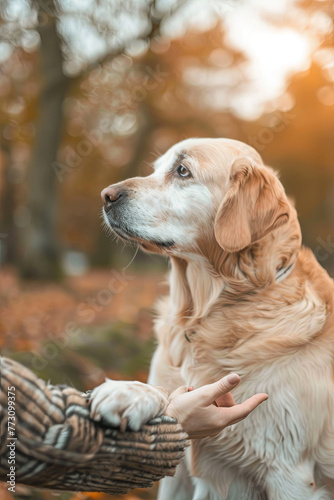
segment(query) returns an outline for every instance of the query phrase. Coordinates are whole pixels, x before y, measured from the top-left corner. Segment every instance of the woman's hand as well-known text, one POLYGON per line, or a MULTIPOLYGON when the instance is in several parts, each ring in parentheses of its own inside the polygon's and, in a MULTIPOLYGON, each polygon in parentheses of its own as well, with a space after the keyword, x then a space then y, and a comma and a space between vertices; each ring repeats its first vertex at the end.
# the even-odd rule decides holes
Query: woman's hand
POLYGON ((198 389, 181 387, 172 393, 165 414, 175 418, 183 427, 191 439, 208 437, 216 435, 226 427, 242 420, 248 416, 259 404, 268 399, 268 395, 263 393, 255 395, 240 404, 236 404, 230 392, 234 388, 239 384, 241 378, 236 374, 231 374, 212 384, 206 385, 198 389))

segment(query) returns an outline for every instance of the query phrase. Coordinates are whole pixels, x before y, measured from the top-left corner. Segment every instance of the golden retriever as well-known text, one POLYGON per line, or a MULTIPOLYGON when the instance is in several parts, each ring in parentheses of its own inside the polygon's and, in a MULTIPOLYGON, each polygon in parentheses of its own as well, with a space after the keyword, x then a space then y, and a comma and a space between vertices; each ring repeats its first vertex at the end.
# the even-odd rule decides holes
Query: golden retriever
POLYGON ((217 437, 194 441, 188 456, 175 478, 163 479, 159 495, 160 500, 219 500, 324 500, 334 499, 334 282, 317 262, 312 252, 301 245, 301 234, 296 211, 288 199, 275 172, 263 163, 258 153, 248 145, 230 139, 189 139, 175 145, 156 161, 154 173, 144 178, 138 177, 110 186, 103 191, 105 221, 121 239, 138 243, 144 250, 169 256, 171 262, 170 295, 159 302, 156 329, 158 344, 152 363, 149 382, 173 390, 184 383, 196 387, 213 382, 232 371, 240 374, 243 383, 233 392, 237 402, 259 392, 268 392, 269 401, 254 411, 245 421, 227 428, 217 437))

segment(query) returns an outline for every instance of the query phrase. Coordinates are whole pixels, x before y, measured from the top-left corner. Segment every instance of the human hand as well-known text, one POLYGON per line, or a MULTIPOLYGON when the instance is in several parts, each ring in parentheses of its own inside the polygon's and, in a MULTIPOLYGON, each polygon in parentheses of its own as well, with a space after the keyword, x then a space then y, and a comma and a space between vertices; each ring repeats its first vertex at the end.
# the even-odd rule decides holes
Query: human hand
POLYGON ((191 439, 209 437, 215 436, 226 427, 236 423, 246 418, 259 404, 268 399, 268 395, 264 393, 257 394, 240 404, 236 404, 230 391, 238 385, 240 381, 240 377, 236 374, 231 374, 212 384, 206 385, 197 389, 181 387, 171 394, 165 414, 174 418, 181 424, 191 439))

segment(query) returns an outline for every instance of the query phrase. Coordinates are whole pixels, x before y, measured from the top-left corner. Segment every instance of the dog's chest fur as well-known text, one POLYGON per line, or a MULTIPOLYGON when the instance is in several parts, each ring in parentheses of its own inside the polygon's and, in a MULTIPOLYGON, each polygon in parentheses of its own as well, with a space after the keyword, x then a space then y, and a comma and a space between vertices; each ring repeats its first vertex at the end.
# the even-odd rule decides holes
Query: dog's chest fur
POLYGON ((298 276, 292 276, 286 283, 274 284, 268 289, 233 301, 224 302, 224 284, 223 280, 211 285, 200 280, 189 288, 193 288, 193 309, 197 312, 187 317, 181 317, 173 311, 173 295, 165 299, 159 305, 159 318, 156 325, 156 329, 159 340, 167 351, 171 365, 180 369, 182 377, 186 383, 198 386, 212 382, 232 371, 236 371, 244 378, 250 373, 261 371, 274 363, 277 367, 286 365, 305 354, 303 350, 312 350, 315 356, 320 345, 314 346, 313 341, 324 328, 328 315, 328 306, 310 281, 299 282, 298 276), (208 290, 199 292, 202 285, 208 290))
MULTIPOLYGON (((198 387, 215 381, 231 372, 238 372, 242 379, 242 384, 233 392, 236 402, 240 402, 258 392, 267 392, 270 396, 269 400, 241 423, 226 429, 217 438, 204 440, 194 446, 194 454, 197 474, 207 479, 218 488, 229 483, 233 475, 231 471, 235 466, 249 467, 254 473, 259 484, 270 467, 277 461, 282 465, 296 463, 296 474, 300 470, 306 483, 310 480, 308 471, 313 469, 300 462, 300 456, 307 456, 316 449, 321 437, 330 409, 334 409, 334 395, 330 384, 323 384, 324 380, 330 381, 333 377, 333 345, 334 329, 329 324, 328 305, 319 294, 316 286, 310 280, 300 280, 298 272, 279 284, 275 284, 269 289, 239 301, 224 303, 224 290, 219 292, 206 284, 206 289, 210 292, 206 303, 211 303, 203 317, 178 318, 173 312, 173 297, 166 298, 160 305, 160 316, 156 326, 161 348, 165 351, 172 372, 178 371, 184 383, 198 387), (228 466, 230 480, 221 478, 228 466), (323 335, 322 331, 332 329, 329 335, 323 335)), ((327 284, 333 289, 333 282, 328 278, 327 284)), ((201 305, 197 303, 197 311, 201 310, 201 305)), ((158 382, 166 385, 166 379, 158 382)))

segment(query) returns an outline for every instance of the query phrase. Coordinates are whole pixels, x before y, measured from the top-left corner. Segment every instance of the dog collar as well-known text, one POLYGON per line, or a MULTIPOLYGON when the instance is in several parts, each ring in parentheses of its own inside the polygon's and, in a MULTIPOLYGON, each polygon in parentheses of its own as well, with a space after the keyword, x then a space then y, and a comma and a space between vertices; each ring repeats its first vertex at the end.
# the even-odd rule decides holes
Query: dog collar
MULTIPOLYGON (((275 278, 275 282, 277 283, 281 282, 290 275, 294 268, 295 264, 294 262, 289 265, 290 266, 284 267, 282 267, 277 270, 275 278)), ((187 342, 191 343, 191 337, 197 332, 193 330, 188 330, 184 332, 184 336, 187 342)))
POLYGON ((289 265, 290 266, 284 267, 282 267, 277 270, 275 278, 275 282, 278 283, 282 281, 288 276, 289 276, 293 269, 294 269, 295 264, 294 262, 289 265))
POLYGON ((195 334, 197 332, 193 330, 191 331, 188 330, 184 332, 185 339, 190 343, 191 343, 191 336, 195 334))

